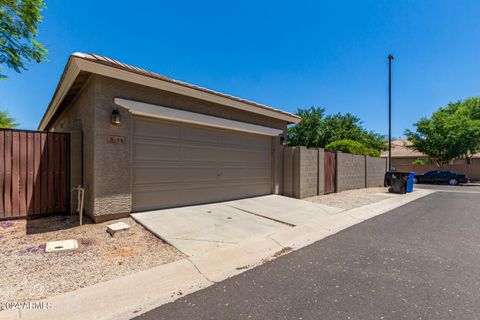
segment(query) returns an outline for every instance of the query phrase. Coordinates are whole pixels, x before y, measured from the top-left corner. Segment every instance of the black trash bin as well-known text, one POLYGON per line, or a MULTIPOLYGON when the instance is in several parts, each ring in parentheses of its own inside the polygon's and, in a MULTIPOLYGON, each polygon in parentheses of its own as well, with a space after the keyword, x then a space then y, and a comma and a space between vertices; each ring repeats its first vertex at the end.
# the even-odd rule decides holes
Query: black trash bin
POLYGON ((407 184, 409 177, 410 173, 404 172, 389 171, 385 174, 384 185, 386 187, 388 186, 391 187, 387 190, 392 193, 405 194, 407 190, 407 184))

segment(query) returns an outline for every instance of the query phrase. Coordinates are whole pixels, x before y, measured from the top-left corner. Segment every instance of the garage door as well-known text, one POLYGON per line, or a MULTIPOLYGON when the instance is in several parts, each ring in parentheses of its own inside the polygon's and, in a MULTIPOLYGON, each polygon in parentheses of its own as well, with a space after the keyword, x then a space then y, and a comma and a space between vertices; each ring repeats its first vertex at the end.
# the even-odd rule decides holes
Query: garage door
POLYGON ((240 132, 174 122, 135 117, 134 122, 132 189, 132 210, 138 211, 229 200, 252 196, 270 194, 272 188, 271 137, 240 132))

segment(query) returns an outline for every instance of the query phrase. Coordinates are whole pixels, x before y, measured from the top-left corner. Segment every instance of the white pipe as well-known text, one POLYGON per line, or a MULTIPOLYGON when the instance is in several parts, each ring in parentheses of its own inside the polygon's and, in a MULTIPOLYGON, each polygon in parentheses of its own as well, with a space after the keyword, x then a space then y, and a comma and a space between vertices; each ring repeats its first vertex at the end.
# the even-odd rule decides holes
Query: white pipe
POLYGON ((78 185, 77 187, 72 189, 72 193, 73 191, 77 191, 77 210, 76 210, 79 214, 79 222, 80 226, 82 225, 83 217, 84 196, 84 189, 80 186, 82 185, 78 185))

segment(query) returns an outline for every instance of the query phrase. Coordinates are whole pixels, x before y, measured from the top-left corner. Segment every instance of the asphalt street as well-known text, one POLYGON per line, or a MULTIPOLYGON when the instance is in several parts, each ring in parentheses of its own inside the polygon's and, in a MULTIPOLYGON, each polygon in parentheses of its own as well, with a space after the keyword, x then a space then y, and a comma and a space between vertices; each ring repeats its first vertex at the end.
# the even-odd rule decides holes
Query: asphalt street
POLYGON ((465 187, 434 186, 433 188, 443 190, 361 223, 297 251, 291 253, 234 277, 160 307, 138 317, 137 319, 354 319, 479 319, 480 312, 480 187, 465 187))

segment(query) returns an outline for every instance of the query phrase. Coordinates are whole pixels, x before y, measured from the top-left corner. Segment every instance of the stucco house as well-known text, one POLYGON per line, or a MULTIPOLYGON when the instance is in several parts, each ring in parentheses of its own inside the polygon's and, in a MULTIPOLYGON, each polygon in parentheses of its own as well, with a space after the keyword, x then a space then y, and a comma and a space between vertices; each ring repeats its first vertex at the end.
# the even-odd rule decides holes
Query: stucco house
POLYGON ((105 57, 92 54, 76 53, 70 56, 52 99, 39 125, 39 131, 70 132, 71 172, 71 186, 82 185, 85 190, 84 211, 97 222, 119 218, 132 212, 219 201, 266 194, 281 194, 283 186, 283 158, 282 145, 285 139, 287 125, 300 122, 300 118, 292 114, 257 103, 196 86, 128 65, 105 57))
MULTIPOLYGON (((400 165, 410 165, 416 160, 421 160, 427 163, 429 160, 428 156, 422 153, 411 148, 412 144, 409 140, 392 140, 392 155, 391 153, 392 160, 392 166, 394 167, 400 165)), ((381 153, 381 157, 388 158, 388 150, 381 153)))

